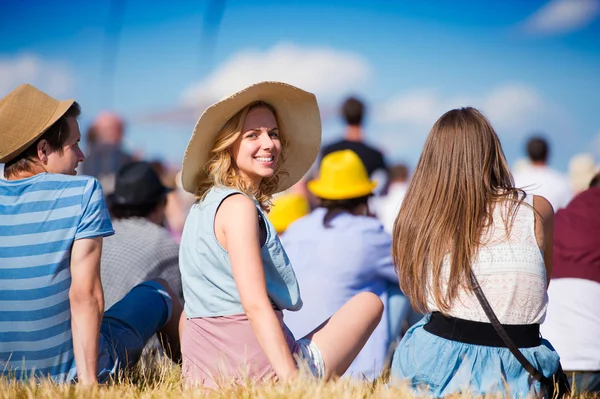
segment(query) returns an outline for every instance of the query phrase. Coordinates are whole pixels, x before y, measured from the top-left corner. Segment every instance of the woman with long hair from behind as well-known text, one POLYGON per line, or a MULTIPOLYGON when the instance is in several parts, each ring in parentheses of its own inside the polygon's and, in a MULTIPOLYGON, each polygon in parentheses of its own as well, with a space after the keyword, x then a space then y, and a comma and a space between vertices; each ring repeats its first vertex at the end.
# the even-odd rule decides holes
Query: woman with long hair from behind
POLYGON ((395 352, 392 364, 392 378, 416 389, 424 387, 429 394, 439 397, 462 391, 468 391, 475 395, 500 392, 516 396, 543 392, 543 387, 524 369, 497 334, 474 293, 470 277, 472 271, 498 319, 527 360, 546 377, 551 377, 558 369, 559 357, 547 341, 540 338, 539 325, 544 319, 547 306, 547 289, 552 263, 553 209, 544 197, 526 195, 521 189, 515 188, 498 136, 486 118, 474 108, 462 108, 449 111, 436 122, 428 137, 407 193, 394 226, 393 239, 393 256, 401 288, 416 309, 426 313, 425 317, 408 331, 395 352))

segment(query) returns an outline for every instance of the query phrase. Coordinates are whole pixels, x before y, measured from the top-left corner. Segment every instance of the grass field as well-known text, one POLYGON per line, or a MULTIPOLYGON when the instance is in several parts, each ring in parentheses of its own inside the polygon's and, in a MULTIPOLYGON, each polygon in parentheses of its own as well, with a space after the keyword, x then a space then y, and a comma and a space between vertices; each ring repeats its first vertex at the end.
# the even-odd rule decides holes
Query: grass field
MULTIPOLYGON (((409 398, 415 396, 406 389, 387 386, 382 379, 373 383, 347 380, 320 382, 306 378, 301 378, 289 383, 253 384, 249 382, 234 386, 226 386, 216 391, 209 391, 201 389, 186 389, 182 386, 180 368, 172 365, 168 363, 152 363, 148 365, 143 364, 133 372, 121 378, 119 382, 91 388, 86 388, 74 384, 59 385, 48 382, 10 383, 5 379, 0 379, 0 398, 7 399, 59 398, 78 399, 113 399, 136 398, 144 399, 157 398, 193 398, 222 399, 237 398, 252 399, 256 398, 277 399, 289 398, 294 399, 307 399, 360 398, 364 399, 377 398, 409 398)), ((585 394, 576 397, 587 399, 592 399, 593 395, 585 394)), ((473 395, 453 395, 453 397, 471 398, 473 395)), ((487 397, 502 397, 499 395, 487 397)))

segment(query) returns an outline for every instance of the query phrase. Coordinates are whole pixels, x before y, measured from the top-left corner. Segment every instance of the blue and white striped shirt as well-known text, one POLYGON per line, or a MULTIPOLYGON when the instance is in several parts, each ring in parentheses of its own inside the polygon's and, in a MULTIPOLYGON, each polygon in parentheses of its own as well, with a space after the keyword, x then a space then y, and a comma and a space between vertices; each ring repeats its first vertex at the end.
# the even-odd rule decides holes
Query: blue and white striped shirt
POLYGON ((76 376, 71 329, 69 290, 71 282, 70 258, 72 245, 75 240, 110 235, 114 233, 100 184, 96 179, 85 176, 72 176, 43 173, 25 179, 12 181, 0 180, 0 373, 14 378, 49 377, 58 382, 68 381, 76 376))

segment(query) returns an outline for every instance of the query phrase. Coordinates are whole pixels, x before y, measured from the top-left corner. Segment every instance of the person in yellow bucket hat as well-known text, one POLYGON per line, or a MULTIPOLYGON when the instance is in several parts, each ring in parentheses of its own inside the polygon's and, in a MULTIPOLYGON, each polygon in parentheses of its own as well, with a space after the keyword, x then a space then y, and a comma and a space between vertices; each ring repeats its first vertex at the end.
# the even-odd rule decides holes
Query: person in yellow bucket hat
MULTIPOLYGON (((398 279, 391 258, 391 236, 383 230, 381 223, 369 214, 368 202, 377 184, 369 179, 366 169, 357 154, 350 150, 342 150, 326 155, 321 162, 319 178, 308 182, 308 190, 319 199, 319 207, 309 214, 290 225, 281 239, 294 268, 303 293, 304 305, 300 311, 285 313, 287 324, 295 336, 305 334, 309 326, 333 313, 350 298, 361 292, 370 292, 378 295, 386 304, 388 291, 398 286, 398 279)), ((388 318, 384 317, 344 376, 374 379, 378 377, 384 365, 389 344, 400 332, 390 330, 388 318)), ((404 301, 405 316, 399 311, 394 311, 394 316, 404 320, 408 314, 408 301, 404 301)))
POLYGON ((324 157, 321 164, 319 178, 308 183, 308 188, 316 197, 327 200, 344 200, 363 197, 371 195, 377 184, 369 179, 366 169, 357 154, 350 150, 342 150, 330 154, 324 157))
POLYGON ((291 193, 285 193, 274 198, 272 202, 273 204, 271 209, 267 216, 275 228, 278 234, 283 234, 291 223, 310 213, 310 206, 307 199, 302 194, 290 192, 291 193))

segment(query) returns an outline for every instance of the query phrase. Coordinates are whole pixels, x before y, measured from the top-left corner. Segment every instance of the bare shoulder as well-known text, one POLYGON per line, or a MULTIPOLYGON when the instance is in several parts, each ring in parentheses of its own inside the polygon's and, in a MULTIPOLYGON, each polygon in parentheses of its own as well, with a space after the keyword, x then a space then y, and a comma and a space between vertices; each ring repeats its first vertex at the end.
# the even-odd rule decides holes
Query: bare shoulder
POLYGON ((246 196, 242 194, 233 194, 224 199, 221 204, 219 210, 225 210, 228 212, 244 212, 250 210, 256 212, 256 208, 255 204, 251 199, 246 196))
POLYGON ((219 243, 225 250, 229 251, 231 242, 239 242, 240 238, 243 242, 243 237, 250 237, 254 234, 258 234, 257 213, 258 212, 254 203, 251 199, 241 194, 233 194, 223 200, 216 213, 214 229, 216 237, 219 243))
POLYGON ((217 211, 216 220, 222 222, 226 225, 234 221, 238 224, 247 221, 255 221, 257 218, 257 211, 255 203, 251 199, 244 195, 240 194, 234 194, 224 199, 217 211))
POLYGON ((554 212, 553 208, 551 204, 547 199, 542 196, 534 195, 533 198, 533 208, 537 211, 544 221, 554 219, 554 212))

